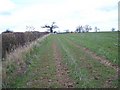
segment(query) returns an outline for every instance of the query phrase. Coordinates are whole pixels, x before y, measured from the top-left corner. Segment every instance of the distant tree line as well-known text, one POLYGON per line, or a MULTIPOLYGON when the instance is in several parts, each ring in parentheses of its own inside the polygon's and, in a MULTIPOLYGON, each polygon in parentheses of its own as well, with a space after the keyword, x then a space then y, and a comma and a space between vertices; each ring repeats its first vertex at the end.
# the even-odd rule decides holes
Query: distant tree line
MULTIPOLYGON (((94 29, 95 32, 100 32, 100 27, 99 29, 96 25, 93 29, 90 25, 86 25, 84 26, 80 25, 76 28, 75 32, 82 33, 89 32, 89 31, 94 29)), ((115 30, 115 28, 112 28, 111 31, 114 32, 115 30)), ((118 31, 119 31, 119 30, 118 29, 118 31)))
POLYGON ((88 31, 92 30, 91 26, 87 25, 84 26, 80 25, 82 26, 78 26, 75 31, 76 32, 81 33, 84 32, 82 33, 86 32, 90 32, 88 31))
MULTIPOLYGON (((75 31, 75 32, 82 33, 88 32, 92 30, 93 28, 89 25, 87 25, 83 26, 81 25, 77 27, 75 31)), ((94 29, 96 33, 97 32, 100 31, 100 30, 96 25, 94 29)))

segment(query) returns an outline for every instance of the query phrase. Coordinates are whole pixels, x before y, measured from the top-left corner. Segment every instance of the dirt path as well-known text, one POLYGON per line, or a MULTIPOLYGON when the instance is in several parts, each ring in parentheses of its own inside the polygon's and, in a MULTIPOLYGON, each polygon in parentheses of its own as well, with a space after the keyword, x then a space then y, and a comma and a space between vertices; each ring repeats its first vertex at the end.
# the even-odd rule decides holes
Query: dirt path
POLYGON ((57 43, 56 45, 55 40, 52 45, 52 46, 54 53, 55 60, 56 68, 56 74, 57 80, 60 85, 65 88, 72 88, 75 86, 73 85, 74 83, 70 78, 68 75, 69 72, 67 68, 62 62, 61 60, 62 60, 61 54, 59 49, 57 47, 57 43))

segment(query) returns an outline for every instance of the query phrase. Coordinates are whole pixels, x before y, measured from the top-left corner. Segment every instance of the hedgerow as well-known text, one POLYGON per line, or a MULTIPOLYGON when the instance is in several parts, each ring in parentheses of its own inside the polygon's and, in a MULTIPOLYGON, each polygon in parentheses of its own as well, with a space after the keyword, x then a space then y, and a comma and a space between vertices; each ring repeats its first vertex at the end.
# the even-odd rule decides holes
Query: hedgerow
POLYGON ((6 53, 9 53, 17 48, 17 47, 24 46, 26 43, 31 42, 47 34, 48 34, 48 32, 44 32, 32 31, 33 32, 27 31, 29 32, 8 32, 10 33, 6 32, 8 33, 3 32, 2 35, 2 57, 3 59, 6 55, 6 53))

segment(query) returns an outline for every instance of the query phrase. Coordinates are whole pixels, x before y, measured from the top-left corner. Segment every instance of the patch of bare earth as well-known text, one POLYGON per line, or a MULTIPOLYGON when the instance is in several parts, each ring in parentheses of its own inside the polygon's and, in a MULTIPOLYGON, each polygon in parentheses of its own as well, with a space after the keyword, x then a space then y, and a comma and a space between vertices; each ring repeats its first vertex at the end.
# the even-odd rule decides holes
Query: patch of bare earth
POLYGON ((83 49, 85 52, 86 53, 93 57, 94 59, 100 61, 100 63, 108 67, 109 67, 113 68, 116 72, 116 75, 112 77, 107 79, 105 84, 104 87, 113 87, 111 86, 112 84, 113 79, 114 80, 118 80, 118 77, 120 74, 119 72, 120 70, 119 66, 110 62, 110 61, 105 58, 101 56, 99 56, 95 53, 93 52, 89 49, 76 44, 75 42, 70 40, 66 38, 66 39, 68 42, 69 43, 73 45, 78 48, 83 48, 83 49))
POLYGON ((52 45, 52 46, 54 53, 56 68, 56 72, 57 82, 64 88, 73 88, 74 86, 74 84, 73 79, 72 81, 68 75, 69 72, 67 66, 66 66, 62 63, 62 59, 61 54, 58 48, 57 49, 57 45, 54 41, 52 45))

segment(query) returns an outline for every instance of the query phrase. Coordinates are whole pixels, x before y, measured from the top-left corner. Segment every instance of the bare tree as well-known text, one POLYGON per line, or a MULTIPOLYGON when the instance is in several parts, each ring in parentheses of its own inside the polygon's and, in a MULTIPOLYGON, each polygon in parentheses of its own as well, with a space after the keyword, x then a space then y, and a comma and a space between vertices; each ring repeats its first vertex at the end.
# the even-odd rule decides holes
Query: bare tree
POLYGON ((95 32, 99 32, 97 31, 100 30, 96 25, 95 27, 95 32))
POLYGON ((53 21, 51 26, 49 25, 42 26, 41 28, 49 28, 50 32, 53 33, 53 29, 58 28, 58 26, 53 24, 55 24, 55 21, 54 23, 53 21))
POLYGON ((89 32, 89 25, 86 25, 84 26, 85 32, 89 32))
POLYGON ((85 25, 84 29, 85 27, 85 32, 89 32, 91 29, 92 31, 92 29, 90 25, 85 25))
POLYGON ((76 32, 81 33, 83 31, 83 27, 82 26, 78 26, 76 29, 76 32))
POLYGON ((92 28, 93 27, 89 26, 89 30, 92 30, 92 28))
POLYGON ((26 29, 29 31, 34 31, 35 29, 35 27, 31 26, 26 26, 26 29))
POLYGON ((113 31, 111 32, 115 31, 115 28, 110 29, 113 31))

